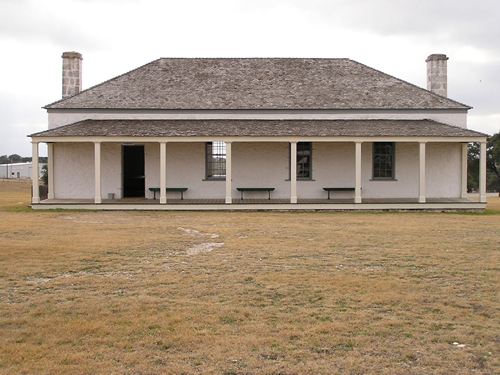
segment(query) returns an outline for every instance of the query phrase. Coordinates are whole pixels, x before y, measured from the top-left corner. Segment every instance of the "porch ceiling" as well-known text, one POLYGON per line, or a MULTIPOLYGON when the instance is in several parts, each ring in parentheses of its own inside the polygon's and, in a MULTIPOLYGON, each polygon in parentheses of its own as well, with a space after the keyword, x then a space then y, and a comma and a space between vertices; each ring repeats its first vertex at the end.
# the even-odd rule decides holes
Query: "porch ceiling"
POLYGON ((486 134, 430 120, 389 120, 381 119, 359 120, 117 120, 95 120, 89 119, 38 133, 31 134, 30 137, 42 138, 49 137, 458 137, 485 138, 486 134))

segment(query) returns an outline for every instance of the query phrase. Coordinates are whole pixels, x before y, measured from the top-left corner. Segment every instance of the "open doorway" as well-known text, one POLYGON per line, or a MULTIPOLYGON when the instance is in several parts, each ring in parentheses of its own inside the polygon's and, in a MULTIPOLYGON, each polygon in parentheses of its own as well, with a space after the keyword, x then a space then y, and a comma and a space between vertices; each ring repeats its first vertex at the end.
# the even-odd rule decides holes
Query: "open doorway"
POLYGON ((123 163, 122 162, 123 169, 122 173, 123 177, 123 197, 145 197, 145 176, 144 153, 144 145, 122 145, 123 163))

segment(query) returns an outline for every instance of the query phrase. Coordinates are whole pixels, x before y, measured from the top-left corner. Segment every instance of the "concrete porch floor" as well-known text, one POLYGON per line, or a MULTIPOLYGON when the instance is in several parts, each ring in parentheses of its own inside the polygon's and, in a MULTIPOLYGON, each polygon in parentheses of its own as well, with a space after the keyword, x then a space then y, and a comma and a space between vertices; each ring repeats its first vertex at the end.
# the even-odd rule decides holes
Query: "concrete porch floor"
POLYGON ((280 210, 376 210, 412 209, 421 210, 447 210, 468 209, 473 210, 484 209, 486 205, 475 200, 456 198, 428 198, 426 203, 418 203, 417 198, 365 198, 361 204, 355 204, 353 198, 339 199, 299 199, 297 204, 292 204, 286 199, 233 199, 232 204, 225 204, 224 199, 168 199, 166 204, 160 204, 159 199, 131 198, 109 200, 104 199, 101 204, 95 204, 92 199, 47 199, 31 206, 35 209, 47 209, 64 208, 68 209, 121 210, 271 210, 275 209, 280 210))
MULTIPOLYGON (((119 199, 103 199, 101 204, 160 204, 159 199, 135 198, 123 198, 119 199)), ((354 198, 333 198, 331 199, 298 199, 298 204, 354 204, 354 198)), ((225 204, 224 199, 176 199, 167 199, 167 204, 225 204)), ((232 199, 232 204, 289 204, 289 199, 232 199)), ((418 198, 364 198, 362 203, 418 203, 418 198)), ((94 204, 94 199, 44 199, 39 204, 94 204)), ((460 198, 428 198, 426 203, 477 203, 477 200, 473 200, 460 198)))

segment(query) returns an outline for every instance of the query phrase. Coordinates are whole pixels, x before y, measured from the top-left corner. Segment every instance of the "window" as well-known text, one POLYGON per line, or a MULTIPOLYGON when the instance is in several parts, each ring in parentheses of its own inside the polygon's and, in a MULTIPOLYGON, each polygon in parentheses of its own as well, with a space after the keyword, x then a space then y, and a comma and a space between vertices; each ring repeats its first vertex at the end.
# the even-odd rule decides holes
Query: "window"
POLYGON ((395 144, 391 142, 374 142, 373 145, 373 179, 394 179, 395 171, 395 144))
POLYGON ((302 180, 307 180, 312 178, 312 142, 297 142, 297 179, 302 180))
POLYGON ((206 178, 215 180, 219 179, 221 180, 225 179, 226 173, 226 146, 224 142, 217 141, 213 142, 206 143, 206 178))
POLYGON ((312 142, 298 142, 297 145, 297 179, 311 179, 312 175, 311 163, 312 147, 312 142))

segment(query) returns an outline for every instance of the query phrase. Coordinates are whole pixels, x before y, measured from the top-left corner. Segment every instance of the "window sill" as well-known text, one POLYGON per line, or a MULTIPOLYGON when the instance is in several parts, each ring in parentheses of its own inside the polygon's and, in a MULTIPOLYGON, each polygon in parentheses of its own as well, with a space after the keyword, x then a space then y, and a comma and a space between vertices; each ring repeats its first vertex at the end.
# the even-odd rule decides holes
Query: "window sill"
POLYGON ((372 178, 368 181, 383 182, 394 182, 399 180, 395 178, 394 178, 372 178))
POLYGON ((220 181, 218 182, 223 181, 227 180, 224 178, 205 178, 201 180, 204 181, 213 181, 211 182, 216 181, 214 182, 220 181))
MULTIPOLYGON (((313 182, 317 180, 313 179, 298 179, 295 181, 300 182, 304 182, 313 181, 313 182)), ((292 180, 288 179, 285 179, 285 181, 289 182, 292 180)))

